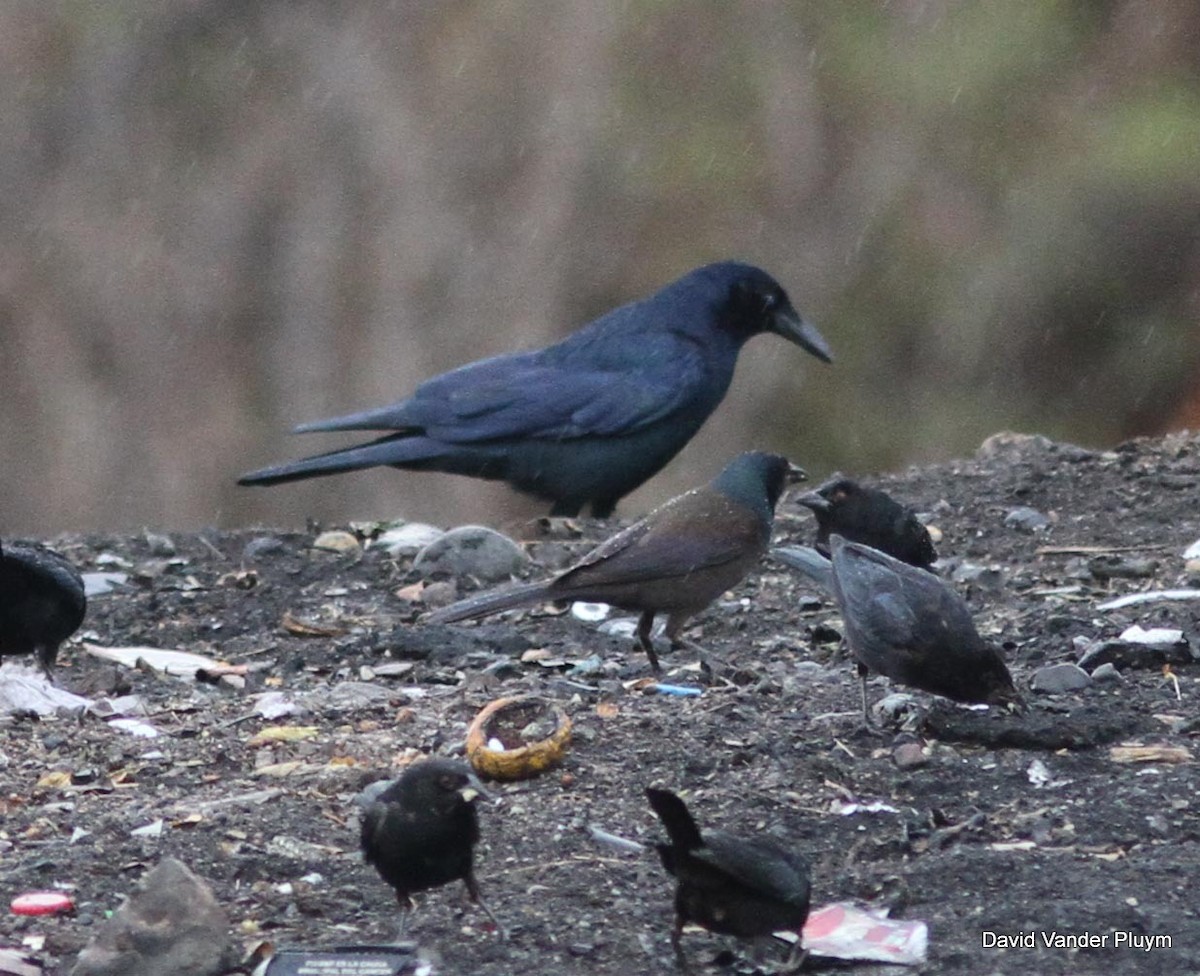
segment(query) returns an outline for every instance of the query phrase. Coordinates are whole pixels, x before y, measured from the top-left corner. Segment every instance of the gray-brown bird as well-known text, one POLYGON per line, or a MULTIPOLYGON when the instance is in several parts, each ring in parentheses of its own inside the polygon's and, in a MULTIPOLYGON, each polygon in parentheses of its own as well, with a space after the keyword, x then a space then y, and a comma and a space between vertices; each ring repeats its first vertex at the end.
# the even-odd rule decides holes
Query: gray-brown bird
POLYGON ((964 703, 1022 704, 1010 673, 998 651, 980 637, 965 601, 938 576, 903 562, 877 550, 833 535, 830 540, 832 560, 828 561, 811 549, 775 548, 771 554, 833 591, 844 622, 846 641, 855 659, 861 682, 863 718, 870 725, 866 691, 866 675, 872 670, 897 682, 964 703))
POLYGON ((11 543, 0 544, 0 657, 19 654, 33 654, 47 677, 51 676, 60 645, 79 628, 84 618, 87 606, 83 580, 77 569, 61 555, 43 546, 11 543))
POLYGON ((668 790, 647 788, 648 801, 665 828, 671 843, 655 845, 665 870, 676 878, 675 917, 670 940, 681 968, 688 968, 680 939, 685 924, 692 921, 709 931, 753 940, 780 930, 794 932, 798 937, 787 967, 798 966, 802 953, 800 937, 810 909, 809 867, 805 858, 792 848, 769 836, 739 837, 717 830, 701 833, 682 799, 668 790))
POLYGON ((401 909, 400 938, 403 937, 413 905, 411 894, 462 879, 472 901, 480 906, 504 939, 504 928, 483 899, 473 871, 473 852, 480 835, 474 800, 488 794, 467 765, 450 759, 432 758, 411 765, 397 780, 378 793, 365 791, 361 830, 361 846, 365 859, 395 891, 401 909))
POLYGON ((687 620, 742 580, 759 561, 769 545, 775 507, 792 471, 799 478, 803 474, 780 455, 752 452, 737 456, 711 483, 674 498, 598 546, 570 568, 548 580, 507 587, 479 594, 437 611, 427 617, 430 623, 447 623, 476 618, 515 607, 557 600, 600 602, 641 613, 636 634, 656 673, 661 668, 650 637, 656 613, 667 613, 666 634, 673 648, 680 645, 679 635, 687 620))

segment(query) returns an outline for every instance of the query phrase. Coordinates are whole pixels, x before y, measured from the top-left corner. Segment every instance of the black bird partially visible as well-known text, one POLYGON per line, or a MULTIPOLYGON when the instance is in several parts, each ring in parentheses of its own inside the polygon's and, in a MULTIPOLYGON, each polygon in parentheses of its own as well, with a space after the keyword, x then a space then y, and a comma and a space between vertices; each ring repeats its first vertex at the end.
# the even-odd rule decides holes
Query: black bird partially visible
POLYGON ((19 654, 33 654, 47 677, 51 677, 59 646, 80 627, 86 612, 85 587, 80 573, 69 561, 54 551, 43 546, 9 543, 0 545, 0 657, 19 654))
POLYGON ((636 635, 656 673, 661 668, 650 635, 656 613, 667 613, 666 634, 673 648, 679 645, 679 634, 687 620, 744 578, 768 549, 775 507, 790 475, 803 476, 784 457, 753 451, 736 457, 711 483, 674 498, 588 553, 575 565, 549 580, 511 586, 479 594, 437 611, 427 618, 433 624, 472 619, 515 607, 553 600, 600 602, 641 613, 636 635))
POLYGON ((816 489, 797 497, 796 501, 812 510, 816 518, 818 530, 816 548, 828 556, 830 534, 837 534, 849 541, 872 547, 908 564, 927 569, 937 560, 937 554, 928 531, 911 509, 898 502, 882 490, 862 485, 848 478, 836 476, 816 489))
POLYGON ((831 536, 832 562, 809 549, 781 547, 772 550, 772 555, 825 586, 831 586, 841 612, 848 645, 856 660, 861 681, 863 718, 870 725, 866 693, 866 674, 872 670, 900 683, 961 702, 1021 705, 1021 697, 999 652, 980 637, 964 599, 938 577, 869 547, 831 536))
POLYGON ((677 879, 674 923, 670 940, 681 968, 688 967, 680 940, 685 923, 693 922, 712 932, 750 940, 779 931, 792 931, 798 936, 788 967, 797 966, 802 953, 800 937, 810 909, 809 865, 799 853, 773 838, 761 835, 743 839, 718 830, 701 833, 683 801, 671 791, 647 787, 646 796, 666 830, 671 843, 655 845, 665 870, 677 879))
POLYGON ((298 426, 296 432, 367 430, 392 431, 372 442, 245 474, 238 484, 264 485, 385 465, 412 470, 430 470, 503 481, 520 491, 552 502, 551 515, 575 516, 589 503, 595 517, 609 517, 620 499, 658 472, 692 437, 725 396, 740 350, 747 339, 764 332, 776 333, 828 363, 832 357, 820 333, 798 315, 783 288, 761 268, 724 261, 695 269, 651 296, 613 310, 557 344, 535 351, 507 354, 469 364, 424 382, 410 398, 386 407, 298 426))
POLYGON ((393 784, 367 800, 361 823, 361 846, 365 859, 395 891, 401 910, 400 938, 404 934, 413 903, 411 894, 462 879, 472 901, 480 906, 504 939, 505 930, 483 899, 473 872, 473 851, 480 835, 474 799, 487 795, 478 779, 464 763, 433 757, 410 766, 393 784))

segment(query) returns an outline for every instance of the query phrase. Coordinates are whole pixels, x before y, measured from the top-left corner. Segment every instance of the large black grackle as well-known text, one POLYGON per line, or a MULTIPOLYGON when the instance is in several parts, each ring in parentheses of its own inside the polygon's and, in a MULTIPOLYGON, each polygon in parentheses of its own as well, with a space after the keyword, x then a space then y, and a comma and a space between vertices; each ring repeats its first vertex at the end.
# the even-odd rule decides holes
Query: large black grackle
POLYGON ((817 549, 828 556, 830 534, 837 534, 849 541, 870 546, 911 565, 928 569, 938 557, 927 530, 911 509, 898 502, 882 490, 862 485, 848 478, 836 476, 814 490, 797 497, 796 501, 813 511, 818 526, 817 549))
POLYGON ((687 966, 681 943, 682 927, 691 921, 712 932, 753 940, 780 930, 793 932, 799 937, 789 965, 794 965, 801 950, 800 938, 810 907, 809 865, 799 853, 767 835, 744 838, 716 830, 701 833, 682 799, 665 789, 646 788, 649 803, 665 827, 671 843, 655 845, 665 870, 676 878, 675 920, 670 939, 681 968, 687 966))
POLYGON ((724 261, 695 269, 651 296, 613 310, 557 344, 535 351, 507 354, 472 363, 423 382, 410 398, 386 407, 302 425, 295 432, 366 430, 391 431, 373 442, 251 472, 238 480, 242 485, 264 485, 384 465, 413 470, 431 470, 506 481, 515 489, 552 502, 551 515, 576 516, 589 503, 595 516, 609 517, 619 500, 658 472, 691 438, 726 395, 743 342, 764 331, 778 334, 827 362, 832 360, 823 336, 796 312, 783 288, 761 268, 724 261))
POLYGON ((777 547, 771 554, 833 591, 843 619, 847 643, 856 660, 862 684, 863 719, 869 723, 866 696, 866 674, 872 670, 900 683, 966 703, 1021 704, 1021 697, 999 652, 980 637, 965 601, 934 573, 914 567, 872 548, 845 540, 836 534, 830 537, 832 561, 807 548, 777 547))
POLYGON ((74 566, 59 554, 43 546, 9 543, 0 545, 0 658, 10 655, 32 653, 47 676, 51 675, 60 644, 78 629, 86 614, 86 600, 83 580, 74 566))
POLYGON ((394 890, 402 911, 400 933, 402 939, 413 904, 411 894, 462 879, 472 901, 480 905, 504 939, 505 931, 483 899, 473 872, 473 849, 480 835, 474 799, 487 794, 467 765, 450 759, 432 758, 411 765, 394 783, 366 800, 361 826, 361 847, 365 858, 394 890))
POLYGON ((667 613, 666 635, 674 647, 687 620, 740 581, 757 564, 769 545, 774 509, 790 475, 803 475, 780 455, 752 452, 735 457, 709 484, 676 497, 595 548, 572 567, 548 580, 506 587, 476 595, 430 614, 429 623, 445 623, 476 618, 507 609, 550 600, 593 601, 641 612, 637 634, 655 672, 661 669, 650 636, 655 614, 667 613))

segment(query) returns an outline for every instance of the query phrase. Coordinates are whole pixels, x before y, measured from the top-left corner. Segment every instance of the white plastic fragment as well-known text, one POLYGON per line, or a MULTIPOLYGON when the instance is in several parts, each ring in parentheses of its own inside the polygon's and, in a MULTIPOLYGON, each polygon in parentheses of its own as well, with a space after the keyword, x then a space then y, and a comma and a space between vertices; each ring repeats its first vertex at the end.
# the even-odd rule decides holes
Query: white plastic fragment
POLYGON ((1142 603, 1175 600, 1191 600, 1200 599, 1200 589, 1183 589, 1179 590, 1157 590, 1125 595, 1098 605, 1096 609, 1102 611, 1117 609, 1142 603))
POLYGON ((157 738, 161 733, 153 726, 136 718, 115 718, 108 721, 109 726, 141 738, 157 738))
POLYGON ((609 605, 602 603, 593 603, 578 601, 572 604, 571 609, 572 616, 584 622, 591 623, 599 622, 607 618, 611 610, 609 605))
POLYGON ((162 835, 165 825, 164 820, 160 818, 144 826, 135 829, 130 832, 131 836, 140 837, 158 837, 162 835))
POLYGON ((1182 629, 1164 628, 1156 628, 1144 629, 1139 624, 1134 624, 1119 635, 1119 639, 1131 643, 1155 645, 1168 644, 1178 644, 1184 642, 1184 635, 1182 629))
POLYGON ((1196 559, 1200 559, 1200 538, 1190 545, 1183 551, 1182 556, 1185 560, 1196 559))
POLYGON ((899 813, 898 809, 881 801, 862 802, 839 799, 834 799, 830 805, 831 812, 839 815, 846 816, 858 813, 876 813, 880 812, 893 813, 899 813))

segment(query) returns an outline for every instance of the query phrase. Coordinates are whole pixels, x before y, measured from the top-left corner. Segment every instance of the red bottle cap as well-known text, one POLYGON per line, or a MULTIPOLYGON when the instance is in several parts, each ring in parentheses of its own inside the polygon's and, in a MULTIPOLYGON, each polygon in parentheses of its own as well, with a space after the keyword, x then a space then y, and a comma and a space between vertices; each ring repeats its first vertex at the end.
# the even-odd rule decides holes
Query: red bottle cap
POLYGON ((16 915, 35 916, 55 914, 72 911, 74 907, 74 901, 70 896, 64 893, 55 891, 40 891, 26 893, 13 898, 9 909, 16 915))

